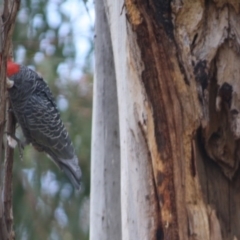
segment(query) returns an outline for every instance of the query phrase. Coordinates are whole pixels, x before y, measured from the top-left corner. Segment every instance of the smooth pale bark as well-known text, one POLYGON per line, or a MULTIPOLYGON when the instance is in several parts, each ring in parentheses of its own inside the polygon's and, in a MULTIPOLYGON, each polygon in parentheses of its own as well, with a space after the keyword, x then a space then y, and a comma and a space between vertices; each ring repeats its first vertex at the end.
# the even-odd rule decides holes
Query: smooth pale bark
POLYGON ((138 60, 140 61, 139 50, 131 35, 131 30, 128 25, 124 9, 124 1, 105 1, 105 5, 109 23, 112 40, 117 83, 119 110, 120 144, 121 148, 121 201, 122 223, 122 239, 126 240, 139 239, 147 240, 152 239, 156 235, 158 224, 158 207, 155 194, 155 188, 152 176, 152 168, 149 155, 148 147, 145 140, 144 125, 148 107, 149 108, 143 88, 139 80, 142 69, 142 67, 138 60), (138 59, 135 63, 135 58, 138 59))
POLYGON ((96 9, 95 42, 95 67, 94 93, 93 110, 92 148, 91 177, 91 207, 90 220, 91 224, 90 233, 90 239, 95 240, 106 240, 110 239, 121 240, 121 209, 120 204, 121 200, 120 189, 120 154, 118 116, 118 109, 116 85, 115 70, 109 29, 102 0, 98 0, 95 4, 96 9))
MULTIPOLYGON (((139 78, 139 73, 136 68, 142 66, 136 66, 133 60, 135 50, 139 51, 136 47, 135 43, 127 41, 127 23, 125 15, 120 15, 124 2, 119 0, 118 3, 113 2, 105 3, 107 16, 111 34, 111 39, 114 51, 114 62, 116 67, 117 90, 119 110, 119 119, 121 155, 121 212, 122 230, 122 236, 116 235, 112 238, 103 238, 100 236, 105 236, 104 228, 96 234, 94 239, 93 233, 90 240, 97 239, 129 239, 152 239, 156 234, 158 223, 158 218, 156 215, 158 205, 156 200, 154 183, 152 177, 152 168, 143 128, 142 124, 145 120, 146 111, 145 107, 146 99, 141 84, 138 80, 139 78)), ((93 212, 96 208, 95 204, 101 205, 101 199, 99 204, 97 202, 101 197, 105 198, 107 194, 101 190, 101 186, 104 180, 112 182, 111 178, 107 179, 102 175, 99 180, 100 185, 100 189, 97 189, 96 171, 94 166, 98 166, 100 173, 105 164, 105 157, 98 153, 99 145, 96 149, 96 135, 97 128, 102 128, 101 131, 105 128, 105 121, 111 121, 113 115, 104 115, 96 104, 96 100, 104 99, 109 105, 113 102, 105 100, 106 96, 99 97, 102 92, 96 89, 97 82, 99 81, 98 69, 96 68, 94 112, 94 119, 103 117, 101 125, 94 121, 93 134, 93 147, 92 151, 95 156, 92 156, 92 185, 91 196, 92 200, 91 205, 91 233, 95 231, 94 228, 101 228, 101 220, 93 224, 93 212), (96 198, 93 194, 98 194, 97 200, 96 198), (97 157, 99 162, 95 162, 97 157)), ((100 69, 109 61, 102 55, 101 65, 100 69)), ((106 153, 112 154, 112 149, 106 149, 105 146, 101 146, 102 150, 106 153)), ((98 31, 98 26, 104 23, 102 20, 96 20, 96 31, 98 31)), ((101 29, 99 32, 103 38, 108 35, 101 29)), ((102 72, 106 79, 109 73, 102 72)), ((106 91, 111 91, 107 85, 106 91)), ((100 51, 96 49, 96 55, 100 51)), ((106 51, 103 55, 108 56, 106 51)), ((108 67, 108 69, 113 69, 113 67, 108 67)), ((99 14, 99 10, 97 10, 97 15, 99 14)), ((106 40, 103 41, 107 44, 106 40)), ((109 43, 108 47, 112 44, 109 43)), ((96 37, 98 38, 98 32, 96 37)))

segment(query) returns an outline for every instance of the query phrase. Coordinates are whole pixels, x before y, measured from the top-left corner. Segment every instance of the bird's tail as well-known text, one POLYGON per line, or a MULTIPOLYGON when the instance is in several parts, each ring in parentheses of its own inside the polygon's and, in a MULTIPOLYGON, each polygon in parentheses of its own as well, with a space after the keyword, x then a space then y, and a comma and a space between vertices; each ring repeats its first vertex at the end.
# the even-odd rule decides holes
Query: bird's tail
POLYGON ((78 164, 78 159, 76 155, 71 159, 65 160, 66 159, 58 161, 58 163, 60 167, 65 173, 71 182, 74 186, 75 188, 79 190, 81 185, 81 181, 82 173, 80 168, 78 164))

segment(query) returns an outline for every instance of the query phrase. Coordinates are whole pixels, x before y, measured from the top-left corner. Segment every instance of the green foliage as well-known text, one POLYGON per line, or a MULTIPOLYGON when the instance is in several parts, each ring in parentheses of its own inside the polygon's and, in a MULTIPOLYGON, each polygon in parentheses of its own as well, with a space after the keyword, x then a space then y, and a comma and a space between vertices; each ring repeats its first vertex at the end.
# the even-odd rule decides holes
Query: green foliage
MULTIPOLYGON (((80 161, 80 165, 83 173, 82 188, 80 192, 75 191, 66 177, 47 157, 44 153, 36 152, 31 145, 25 148, 23 161, 20 161, 18 149, 15 152, 13 194, 13 210, 16 239, 33 240, 54 239, 65 240, 88 239, 90 176, 90 150, 92 95, 92 54, 93 50, 92 31, 85 38, 88 43, 88 51, 84 58, 79 60, 76 44, 77 36, 74 26, 75 20, 71 18, 71 13, 66 11, 63 7, 66 1, 60 0, 47 1, 43 0, 23 0, 16 25, 13 40, 16 60, 23 64, 33 66, 44 78, 48 83, 58 103, 62 118, 68 130, 80 161), (55 14, 55 19, 60 19, 57 24, 51 23, 51 17, 55 14)), ((86 11, 84 4, 74 1, 79 8, 79 12, 86 11)), ((21 136, 21 131, 16 133, 21 136)))

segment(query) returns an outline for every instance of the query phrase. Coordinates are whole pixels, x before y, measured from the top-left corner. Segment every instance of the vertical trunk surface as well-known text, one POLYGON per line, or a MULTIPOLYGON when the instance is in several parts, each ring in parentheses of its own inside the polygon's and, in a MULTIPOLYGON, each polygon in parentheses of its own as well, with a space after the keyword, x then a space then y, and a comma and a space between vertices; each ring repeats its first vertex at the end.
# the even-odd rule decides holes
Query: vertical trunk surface
MULTIPOLYGON (((120 150, 121 162, 121 177, 114 178, 121 183, 121 209, 116 210, 122 222, 122 233, 110 239, 133 240, 137 239, 206 240, 240 240, 240 204, 240 172, 239 168, 240 146, 240 1, 226 0, 193 1, 189 0, 156 1, 135 0, 117 1, 105 0, 105 9, 112 42, 107 45, 113 49, 114 62, 115 74, 117 85, 117 95, 119 110, 120 150)), ((99 162, 101 168, 105 163, 103 157, 99 162)), ((92 186, 99 184, 93 177, 92 186)), ((99 111, 94 105, 95 116, 99 111)), ((103 199, 110 193, 104 192, 103 199)), ((90 240, 111 238, 92 238, 90 240)), ((106 61, 102 54, 102 63, 106 61)), ((94 207, 94 199, 90 207, 94 207)), ((103 126, 95 125, 96 129, 103 126)), ((93 147, 93 153, 98 149, 93 147)), ((97 226, 102 222, 96 221, 97 226)), ((96 83, 100 79, 97 75, 96 83)))
POLYGON ((96 16, 96 27, 95 46, 96 56, 95 60, 96 64, 94 91, 94 109, 93 118, 92 141, 92 148, 91 183, 91 211, 90 216, 91 220, 90 239, 100 239, 105 240, 110 239, 121 240, 121 228, 120 187, 120 158, 119 137, 118 114, 118 108, 116 86, 115 67, 113 63, 113 55, 109 29, 104 8, 103 0, 99 0, 95 2, 96 16))

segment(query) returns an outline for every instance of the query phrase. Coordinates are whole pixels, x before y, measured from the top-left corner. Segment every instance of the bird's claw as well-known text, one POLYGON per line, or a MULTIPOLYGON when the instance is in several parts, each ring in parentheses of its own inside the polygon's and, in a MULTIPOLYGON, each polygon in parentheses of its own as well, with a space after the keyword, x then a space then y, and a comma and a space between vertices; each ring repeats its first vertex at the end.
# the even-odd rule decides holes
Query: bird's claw
POLYGON ((18 145, 19 155, 19 156, 22 161, 23 157, 23 152, 25 145, 23 142, 14 135, 7 133, 8 134, 7 138, 8 144, 11 148, 15 148, 16 146, 17 145, 18 145))

